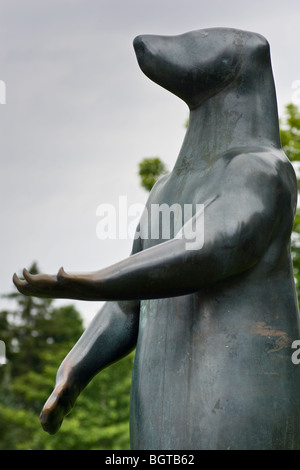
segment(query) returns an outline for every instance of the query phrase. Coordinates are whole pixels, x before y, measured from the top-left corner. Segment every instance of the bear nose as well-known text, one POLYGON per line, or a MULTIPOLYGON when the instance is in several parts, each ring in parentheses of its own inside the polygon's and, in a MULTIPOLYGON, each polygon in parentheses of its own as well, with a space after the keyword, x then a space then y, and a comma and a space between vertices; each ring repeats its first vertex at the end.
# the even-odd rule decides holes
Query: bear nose
POLYGON ((137 57, 142 56, 144 55, 146 51, 145 36, 141 35, 139 35, 134 39, 133 44, 137 57))

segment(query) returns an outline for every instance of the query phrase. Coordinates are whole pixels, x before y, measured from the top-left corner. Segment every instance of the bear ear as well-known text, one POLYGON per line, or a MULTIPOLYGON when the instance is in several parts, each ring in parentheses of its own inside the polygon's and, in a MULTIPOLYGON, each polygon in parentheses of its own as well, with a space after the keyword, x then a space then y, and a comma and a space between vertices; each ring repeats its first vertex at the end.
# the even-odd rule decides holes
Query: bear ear
POLYGON ((270 45, 268 41, 264 38, 262 36, 260 37, 264 40, 257 44, 254 54, 255 54, 255 58, 259 61, 263 61, 262 62, 266 61, 270 61, 271 56, 270 51, 270 45))
POLYGON ((248 45, 251 60, 255 60, 262 63, 270 61, 270 45, 266 38, 263 36, 257 33, 248 33, 249 36, 246 41, 246 48, 248 45))

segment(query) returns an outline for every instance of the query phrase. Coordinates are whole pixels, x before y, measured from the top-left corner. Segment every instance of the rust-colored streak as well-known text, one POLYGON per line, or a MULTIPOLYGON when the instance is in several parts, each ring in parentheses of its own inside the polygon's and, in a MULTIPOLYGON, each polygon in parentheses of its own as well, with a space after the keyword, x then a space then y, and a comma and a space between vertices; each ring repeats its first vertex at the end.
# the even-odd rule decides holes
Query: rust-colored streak
POLYGON ((264 322, 257 322, 252 325, 250 329, 250 333, 262 335, 260 336, 286 336, 286 333, 282 331, 276 330, 269 326, 264 322))
POLYGON ((288 337, 286 332, 275 329, 268 325, 264 322, 256 322, 250 327, 249 332, 253 334, 257 334, 261 336, 270 337, 278 337, 275 342, 274 348, 269 350, 268 352, 275 352, 280 350, 284 348, 290 347, 292 340, 288 337))
POLYGON ((292 341, 286 335, 278 338, 275 342, 274 348, 268 351, 269 352, 275 352, 281 350, 281 349, 290 347, 292 341))

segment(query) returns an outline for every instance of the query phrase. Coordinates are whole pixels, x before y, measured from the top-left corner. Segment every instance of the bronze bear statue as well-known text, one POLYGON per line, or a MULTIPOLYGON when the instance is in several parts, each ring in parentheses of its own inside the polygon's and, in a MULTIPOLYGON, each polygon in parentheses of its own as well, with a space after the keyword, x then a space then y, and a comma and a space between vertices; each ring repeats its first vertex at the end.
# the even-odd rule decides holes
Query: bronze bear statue
POLYGON ((190 110, 189 124, 183 144, 173 170, 158 181, 150 193, 146 208, 150 210, 153 204, 202 205, 202 215, 196 212, 188 222, 196 223, 199 217, 204 217, 203 242, 187 250, 188 231, 183 228, 179 234, 174 231, 170 239, 143 237, 143 216, 137 231, 131 256, 105 269, 88 274, 68 274, 61 268, 57 275, 31 275, 24 269, 24 281, 14 276, 15 285, 24 295, 107 301, 59 368, 55 387, 41 414, 43 428, 52 434, 57 431, 65 414, 69 412, 79 394, 96 373, 136 348, 131 394, 130 429, 132 449, 300 449, 300 368, 291 361, 291 342, 300 338, 298 305, 295 290, 290 249, 290 241, 297 201, 297 182, 293 168, 281 148, 276 97, 268 42, 259 34, 228 28, 210 28, 175 36, 139 35, 133 42, 140 68, 149 78, 185 101, 190 110))

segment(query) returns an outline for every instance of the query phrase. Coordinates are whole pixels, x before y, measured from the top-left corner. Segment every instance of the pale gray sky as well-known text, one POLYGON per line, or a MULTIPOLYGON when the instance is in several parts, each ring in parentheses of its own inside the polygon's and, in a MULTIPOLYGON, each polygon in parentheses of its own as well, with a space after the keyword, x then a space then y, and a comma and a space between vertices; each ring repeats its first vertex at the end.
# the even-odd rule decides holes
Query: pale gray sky
MULTIPOLYGON (((143 157, 158 155, 172 168, 184 137, 184 123, 189 113, 185 104, 147 79, 138 67, 132 45, 133 38, 139 34, 180 34, 191 30, 218 26, 238 28, 262 33, 270 42, 280 115, 284 106, 293 99, 293 82, 300 79, 299 43, 300 0, 252 0, 248 2, 237 0, 76 0, 0 0, 0 79, 6 82, 6 105, 0 104, 1 137, 0 142, 1 174, 0 178, 1 229, 0 294, 12 291, 11 276, 36 260, 43 271, 53 273, 62 265, 68 271, 86 271, 99 269, 127 256, 131 248, 131 240, 99 240, 96 235, 96 208, 102 203, 118 204, 119 196, 128 196, 128 203, 144 203, 148 194, 139 187, 137 172, 138 163, 143 157)), ((77 302, 77 307, 88 321, 99 308, 99 303, 77 302)), ((0 310, 6 303, 2 299, 0 310)))

